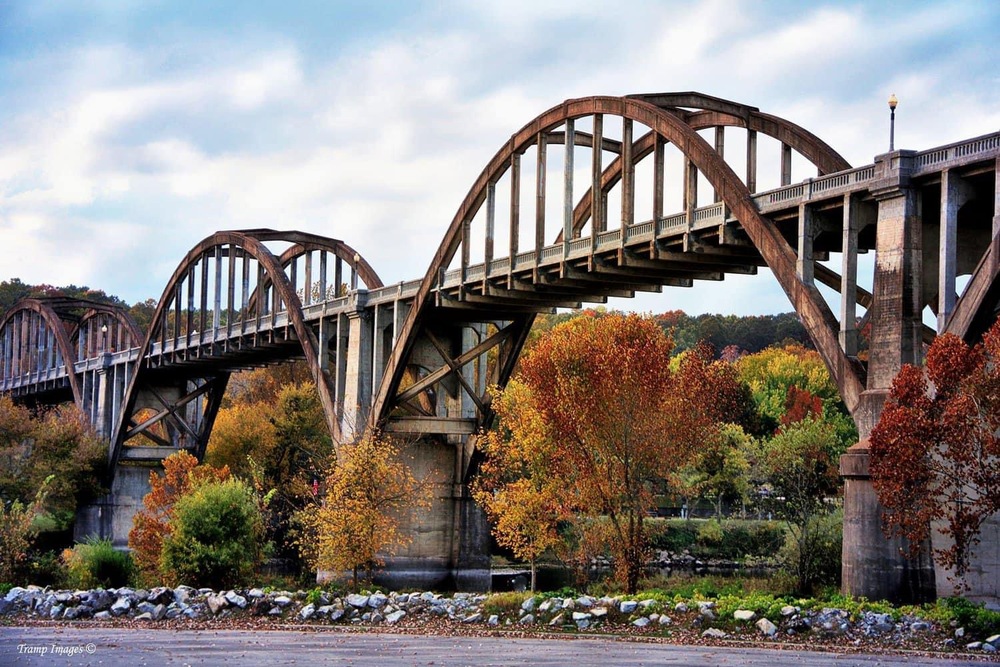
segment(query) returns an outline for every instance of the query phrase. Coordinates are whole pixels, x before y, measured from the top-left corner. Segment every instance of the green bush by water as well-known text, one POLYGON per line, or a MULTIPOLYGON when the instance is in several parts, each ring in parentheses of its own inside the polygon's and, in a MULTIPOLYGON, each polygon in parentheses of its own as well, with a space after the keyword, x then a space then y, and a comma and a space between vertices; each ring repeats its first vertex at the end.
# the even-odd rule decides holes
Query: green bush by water
POLYGON ((714 520, 653 519, 648 522, 650 546, 655 549, 676 553, 681 553, 686 550, 695 558, 739 561, 746 558, 775 558, 785 541, 785 527, 779 522, 728 519, 722 521, 714 520))
POLYGON ((116 550, 109 539, 90 538, 83 543, 78 544, 64 553, 63 559, 66 565, 66 574, 67 584, 71 587, 80 589, 103 588, 113 588, 131 585, 135 571, 130 553, 116 550))

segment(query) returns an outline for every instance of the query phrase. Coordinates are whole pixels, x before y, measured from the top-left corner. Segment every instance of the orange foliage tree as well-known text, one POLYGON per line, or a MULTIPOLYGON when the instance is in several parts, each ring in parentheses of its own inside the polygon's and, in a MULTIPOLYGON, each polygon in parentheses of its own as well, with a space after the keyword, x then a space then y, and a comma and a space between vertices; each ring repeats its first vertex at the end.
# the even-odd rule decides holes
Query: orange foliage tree
POLYGON ((937 338, 928 350, 926 372, 907 364, 895 378, 885 408, 870 438, 872 483, 885 509, 884 526, 889 533, 908 539, 912 555, 928 537, 932 521, 951 546, 933 551, 936 560, 961 580, 968 568, 971 549, 976 545, 983 521, 1000 510, 1000 375, 1000 320, 986 334, 982 343, 971 348, 958 337, 947 333, 937 338))
POLYGON ((164 471, 162 475, 150 472, 150 482, 151 490, 143 499, 144 508, 136 514, 128 539, 129 546, 132 550, 134 561, 142 577, 151 582, 156 582, 160 575, 161 554, 164 541, 170 534, 175 502, 207 481, 226 481, 230 475, 228 467, 216 468, 199 464, 196 458, 185 451, 180 451, 163 460, 164 471))
MULTIPOLYGON (((654 503, 650 485, 686 462, 698 445, 712 434, 715 427, 704 406, 712 401, 683 385, 687 370, 674 373, 670 370, 671 341, 654 321, 634 315, 613 314, 600 317, 581 316, 553 329, 522 359, 519 377, 530 392, 531 400, 517 406, 517 410, 536 410, 551 450, 546 462, 553 478, 560 480, 562 509, 608 520, 612 535, 609 546, 615 559, 616 573, 628 592, 634 592, 647 554, 647 542, 643 519, 654 503)), ((501 428, 517 428, 517 420, 501 421, 501 428)))

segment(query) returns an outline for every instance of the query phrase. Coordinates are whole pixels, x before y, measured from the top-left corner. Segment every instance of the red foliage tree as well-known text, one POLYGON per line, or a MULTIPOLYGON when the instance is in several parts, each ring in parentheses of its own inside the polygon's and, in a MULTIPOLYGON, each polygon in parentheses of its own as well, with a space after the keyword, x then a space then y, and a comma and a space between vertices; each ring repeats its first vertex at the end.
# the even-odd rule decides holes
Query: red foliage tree
POLYGON ((934 552, 935 559, 961 579, 969 565, 970 549, 976 545, 983 521, 1000 510, 1000 350, 1000 320, 985 335, 983 343, 971 348, 955 335, 946 334, 937 338, 928 350, 926 371, 906 365, 895 379, 880 421, 871 434, 871 466, 873 486, 886 510, 884 525, 888 533, 907 538, 914 553, 928 536, 932 521, 952 545, 934 552))

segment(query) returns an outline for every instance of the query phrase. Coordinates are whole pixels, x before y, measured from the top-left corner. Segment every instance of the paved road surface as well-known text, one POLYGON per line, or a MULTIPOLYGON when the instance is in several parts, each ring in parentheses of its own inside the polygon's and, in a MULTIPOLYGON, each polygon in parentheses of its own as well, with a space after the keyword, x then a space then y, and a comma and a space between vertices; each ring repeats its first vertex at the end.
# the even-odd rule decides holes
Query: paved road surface
POLYGON ((488 637, 470 638, 339 632, 174 630, 162 629, 124 629, 69 626, 44 627, 0 627, 0 666, 59 665, 149 666, 168 665, 229 665, 271 667, 300 664, 317 665, 399 667, 517 666, 630 667, 665 665, 673 667, 749 666, 760 667, 890 666, 944 667, 984 663, 973 660, 932 659, 915 656, 877 656, 762 649, 698 647, 635 643, 596 638, 567 640, 515 639, 488 637))

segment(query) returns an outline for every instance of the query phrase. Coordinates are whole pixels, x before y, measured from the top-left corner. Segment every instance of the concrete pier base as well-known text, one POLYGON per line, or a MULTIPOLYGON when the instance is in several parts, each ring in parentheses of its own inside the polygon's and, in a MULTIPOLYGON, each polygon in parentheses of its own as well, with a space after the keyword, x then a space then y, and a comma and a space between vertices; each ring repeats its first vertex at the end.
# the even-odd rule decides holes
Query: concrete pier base
POLYGON ((79 542, 91 537, 110 539, 115 547, 122 549, 127 548, 128 535, 132 528, 134 515, 142 508, 143 498, 150 492, 149 475, 153 468, 143 465, 124 465, 120 464, 117 469, 110 493, 89 504, 78 509, 74 531, 74 541, 79 542))
POLYGON ((899 538, 887 538, 882 529, 882 509, 872 485, 869 469, 869 449, 867 439, 849 449, 840 462, 840 471, 844 479, 844 509, 842 571, 842 588, 845 593, 874 600, 883 599, 899 603, 915 603, 933 601, 935 594, 935 572, 927 545, 913 560, 905 557, 909 543, 899 538))

